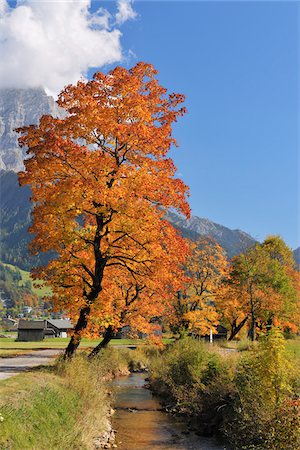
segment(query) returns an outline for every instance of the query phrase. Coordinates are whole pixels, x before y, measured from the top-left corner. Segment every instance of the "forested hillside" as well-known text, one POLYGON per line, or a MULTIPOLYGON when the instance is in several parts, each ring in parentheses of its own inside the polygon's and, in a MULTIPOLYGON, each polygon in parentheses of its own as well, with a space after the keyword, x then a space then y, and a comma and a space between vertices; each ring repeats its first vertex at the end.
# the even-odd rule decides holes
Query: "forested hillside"
POLYGON ((15 172, 2 170, 0 173, 0 190, 1 194, 0 203, 0 215, 1 221, 0 225, 1 245, 1 251, 0 260, 6 263, 12 264, 25 270, 29 270, 34 266, 46 260, 46 257, 34 257, 29 254, 28 247, 31 237, 28 231, 31 220, 30 214, 31 210, 30 195, 30 189, 27 187, 19 187, 17 175, 15 172))
POLYGON ((29 306, 33 308, 40 307, 43 309, 49 305, 45 304, 44 297, 48 295, 51 291, 47 288, 41 287, 42 288, 36 287, 30 277, 30 273, 22 270, 12 265, 4 264, 0 261, 0 307, 3 311, 3 313, 15 316, 20 313, 22 313, 22 308, 25 306, 29 306))

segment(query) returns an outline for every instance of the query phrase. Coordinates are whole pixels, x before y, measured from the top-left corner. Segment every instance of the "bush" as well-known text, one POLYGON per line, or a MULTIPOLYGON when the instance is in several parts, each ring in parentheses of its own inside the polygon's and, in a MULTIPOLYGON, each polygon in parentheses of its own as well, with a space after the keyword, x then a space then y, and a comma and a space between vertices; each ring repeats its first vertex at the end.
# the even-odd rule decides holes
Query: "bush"
POLYGON ((96 369, 101 377, 107 380, 114 378, 115 376, 129 374, 128 367, 127 359, 122 350, 111 347, 108 348, 103 350, 89 362, 97 368, 96 369))
POLYGON ((127 375, 131 371, 141 371, 147 369, 149 362, 149 355, 156 351, 155 348, 147 346, 143 347, 139 347, 133 350, 127 348, 117 349, 111 346, 98 354, 92 361, 98 365, 98 369, 104 378, 109 379, 119 375, 127 375))
POLYGON ((236 396, 234 401, 232 414, 228 416, 224 426, 224 430, 231 443, 238 449, 285 450, 300 450, 300 408, 295 389, 297 377, 295 365, 286 357, 284 338, 279 331, 273 329, 259 344, 256 350, 252 349, 248 354, 242 357, 237 367, 235 378, 236 396))
POLYGON ((201 395, 205 390, 207 385, 220 373, 221 367, 221 357, 217 354, 212 352, 207 349, 207 345, 189 338, 184 338, 171 345, 161 354, 151 360, 150 367, 152 384, 157 391, 161 394, 167 395, 175 404, 177 409, 188 414, 196 414, 203 409, 202 406, 201 395))

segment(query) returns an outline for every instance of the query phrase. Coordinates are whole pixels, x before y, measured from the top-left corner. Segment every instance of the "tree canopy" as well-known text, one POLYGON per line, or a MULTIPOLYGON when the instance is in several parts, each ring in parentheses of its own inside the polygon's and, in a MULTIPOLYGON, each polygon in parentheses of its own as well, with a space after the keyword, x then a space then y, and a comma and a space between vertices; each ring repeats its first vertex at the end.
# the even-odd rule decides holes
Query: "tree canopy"
POLYGON ((97 72, 92 80, 68 86, 59 95, 58 104, 68 112, 63 119, 46 116, 41 117, 39 125, 20 128, 20 145, 27 146, 29 157, 25 162, 25 171, 20 173, 20 183, 31 185, 34 206, 32 231, 35 235, 30 249, 35 253, 53 251, 57 255, 47 265, 36 270, 34 275, 51 286, 55 308, 67 310, 77 323, 66 353, 68 357, 74 353, 84 332, 88 330, 105 333, 117 328, 129 320, 143 328, 151 315, 156 315, 162 309, 164 301, 178 286, 181 278, 180 269, 185 260, 186 248, 184 241, 164 218, 165 209, 172 208, 189 217, 189 207, 186 200, 188 190, 183 181, 175 177, 176 168, 167 153, 176 142, 172 136, 172 125, 186 110, 181 105, 185 98, 179 94, 167 94, 167 90, 159 85, 153 65, 139 63, 130 70, 118 67, 107 74, 97 72))

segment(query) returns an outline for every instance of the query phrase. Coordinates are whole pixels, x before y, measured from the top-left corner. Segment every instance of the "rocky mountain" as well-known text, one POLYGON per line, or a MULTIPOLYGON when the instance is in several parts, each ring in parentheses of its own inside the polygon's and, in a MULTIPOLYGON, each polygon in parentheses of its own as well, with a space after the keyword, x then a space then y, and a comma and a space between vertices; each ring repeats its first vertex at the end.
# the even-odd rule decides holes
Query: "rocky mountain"
POLYGON ((56 116, 62 116, 63 110, 59 108, 53 98, 47 95, 43 89, 0 89, 0 169, 17 171, 22 170, 26 150, 19 147, 17 142, 18 136, 14 129, 23 125, 36 124, 43 114, 50 114, 56 116))
POLYGON ((300 269, 300 247, 298 247, 298 248, 294 250, 293 255, 294 253, 294 258, 299 269, 300 269))
POLYGON ((167 217, 169 221, 182 232, 183 236, 195 240, 200 237, 210 236, 216 240, 225 250, 229 258, 230 258, 246 250, 255 244, 255 239, 248 234, 240 230, 233 230, 219 224, 213 222, 205 218, 201 218, 194 216, 187 220, 176 214, 168 212, 167 217))

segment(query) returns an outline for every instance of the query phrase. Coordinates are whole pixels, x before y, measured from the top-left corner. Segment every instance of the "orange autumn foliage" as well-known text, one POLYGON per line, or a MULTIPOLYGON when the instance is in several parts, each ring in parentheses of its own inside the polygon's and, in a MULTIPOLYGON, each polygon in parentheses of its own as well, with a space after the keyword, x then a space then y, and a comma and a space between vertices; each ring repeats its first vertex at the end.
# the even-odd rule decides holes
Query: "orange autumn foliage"
POLYGON ((210 330, 216 331, 216 327, 219 323, 219 316, 214 305, 215 297, 222 280, 226 273, 227 269, 227 261, 222 247, 215 241, 209 238, 201 238, 196 243, 188 241, 190 253, 187 259, 186 268, 186 278, 184 287, 182 291, 178 292, 173 304, 174 313, 172 321, 174 327, 181 331, 187 331, 192 332, 198 335, 205 335, 209 334, 210 330))
POLYGON ((47 266, 35 270, 35 276, 51 286, 55 308, 67 310, 77 323, 67 351, 68 356, 73 354, 79 344, 81 336, 88 331, 103 331, 109 326, 115 329, 129 321, 144 330, 150 317, 162 312, 164 300, 172 292, 175 278, 180 279, 180 267, 184 263, 186 248, 184 241, 164 219, 164 209, 171 207, 188 217, 189 207, 186 201, 187 188, 181 180, 175 177, 176 168, 168 155, 171 145, 177 144, 172 135, 172 123, 186 111, 181 105, 185 97, 178 94, 170 94, 157 82, 155 70, 151 64, 139 63, 130 70, 118 67, 107 74, 96 73, 93 80, 66 87, 59 96, 58 104, 68 112, 64 120, 43 115, 39 125, 20 128, 20 144, 28 147, 29 159, 25 161, 25 171, 20 174, 20 184, 30 184, 34 205, 32 230, 34 237, 31 248, 33 252, 54 251, 57 256, 47 266), (136 288, 140 291, 134 300, 129 300, 125 295, 133 296, 136 288))

